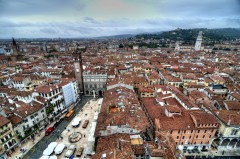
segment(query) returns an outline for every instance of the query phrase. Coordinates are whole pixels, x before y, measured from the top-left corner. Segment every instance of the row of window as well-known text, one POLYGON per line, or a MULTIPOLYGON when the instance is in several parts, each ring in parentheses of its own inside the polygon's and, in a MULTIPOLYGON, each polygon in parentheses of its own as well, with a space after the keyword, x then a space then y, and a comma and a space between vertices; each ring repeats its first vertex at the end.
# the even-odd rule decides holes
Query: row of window
MULTIPOLYGON (((197 135, 195 136, 196 140, 199 136, 197 135)), ((182 139, 185 139, 185 136, 182 136, 182 139)), ((190 139, 193 137, 190 135, 189 138, 190 139)), ((211 136, 213 135, 209 135, 209 138, 213 137, 211 136)), ((205 135, 203 135, 202 138, 205 138, 205 135)), ((176 139, 179 139, 179 136, 177 136, 176 139)))
POLYGON ((93 84, 91 85, 90 83, 89 85, 85 85, 85 88, 103 88, 105 86, 102 84, 93 84))
POLYGON ((107 80, 105 79, 84 79, 84 82, 100 82, 98 81, 102 82, 105 82, 107 80))
POLYGON ((19 98, 24 100, 27 99, 25 100, 30 99, 32 98, 31 95, 27 95, 29 96, 24 96, 26 97, 19 96, 19 98))
POLYGON ((14 81, 14 84, 23 84, 23 82, 21 81, 14 81))
POLYGON ((47 93, 39 93, 40 96, 45 97, 50 97, 48 96, 52 97, 51 96, 55 95, 60 92, 60 89, 58 89, 51 92, 47 93))
POLYGON ((198 124, 199 127, 204 127, 213 126, 217 126, 217 123, 213 123, 215 124, 198 124))
MULTIPOLYGON (((153 93, 149 94, 146 94, 146 96, 153 96, 153 93)), ((140 95, 145 96, 145 93, 143 93, 140 95)))
POLYGON ((13 137, 13 136, 10 132, 9 134, 5 136, 5 137, 1 139, 1 142, 4 143, 13 137))
MULTIPOLYGON (((190 145, 191 143, 190 142, 186 143, 185 142, 181 142, 182 146, 183 144, 187 144, 190 145)), ((196 145, 198 143, 196 141, 192 144, 196 145)), ((204 144, 203 142, 201 140, 200 144, 204 144)), ((204 143, 207 144, 209 144, 209 140, 207 143, 204 143)), ((178 143, 179 142, 176 142, 176 146, 178 143)))
MULTIPOLYGON (((181 133, 187 134, 185 133, 187 133, 187 130, 185 130, 181 133)), ((207 133, 208 130, 207 129, 203 131, 205 132, 203 133, 207 133)), ((210 129, 212 130, 209 132, 213 133, 214 131, 214 129, 210 129)), ((170 134, 174 133, 173 132, 173 130, 170 130, 170 134)), ((200 130, 195 131, 198 133, 199 133, 202 131, 200 130)), ((178 134, 180 134, 181 132, 181 130, 178 130, 178 134)), ((193 133, 193 130, 191 130, 190 133, 193 133)))

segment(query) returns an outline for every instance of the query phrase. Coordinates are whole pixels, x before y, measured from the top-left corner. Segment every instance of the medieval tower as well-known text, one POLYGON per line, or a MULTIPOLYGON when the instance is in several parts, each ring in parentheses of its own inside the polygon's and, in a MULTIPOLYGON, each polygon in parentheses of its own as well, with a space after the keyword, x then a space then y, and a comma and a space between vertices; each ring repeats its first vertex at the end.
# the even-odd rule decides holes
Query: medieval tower
POLYGON ((202 31, 200 31, 196 40, 195 47, 195 51, 200 51, 201 50, 202 36, 202 31))
POLYGON ((83 77, 83 72, 82 57, 82 53, 80 52, 74 52, 73 54, 74 62, 74 66, 75 76, 78 82, 80 91, 81 92, 85 93, 84 92, 83 77))

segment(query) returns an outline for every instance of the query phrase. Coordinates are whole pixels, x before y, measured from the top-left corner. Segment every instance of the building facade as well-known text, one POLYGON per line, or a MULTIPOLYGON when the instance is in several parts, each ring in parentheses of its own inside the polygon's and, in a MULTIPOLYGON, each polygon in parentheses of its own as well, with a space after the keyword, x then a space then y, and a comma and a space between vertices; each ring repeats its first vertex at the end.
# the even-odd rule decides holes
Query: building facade
MULTIPOLYGON (((1 147, 4 148, 6 154, 9 155, 14 151, 18 144, 18 141, 14 132, 13 129, 11 122, 5 117, 1 115, 0 116, 0 139, 1 147)), ((2 156, 4 159, 4 152, 2 156)))
POLYGON ((107 73, 106 72, 100 73, 97 72, 95 73, 89 71, 85 71, 83 74, 84 88, 84 94, 90 96, 94 96, 94 93, 97 96, 103 96, 106 88, 107 77, 107 73))

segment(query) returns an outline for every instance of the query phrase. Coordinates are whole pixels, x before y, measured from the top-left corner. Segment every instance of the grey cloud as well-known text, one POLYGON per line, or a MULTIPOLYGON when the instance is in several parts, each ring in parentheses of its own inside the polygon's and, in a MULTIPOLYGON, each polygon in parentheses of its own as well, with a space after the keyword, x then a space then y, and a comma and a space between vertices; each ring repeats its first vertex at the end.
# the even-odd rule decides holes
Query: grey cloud
MULTIPOLYGON (((13 24, 10 22, 7 26, 7 22, 3 23, 6 25, 0 25, 1 35, 0 33, 0 38, 15 36, 20 37, 91 37, 111 35, 131 33, 133 34, 137 33, 150 32, 166 31, 165 30, 175 29, 179 27, 182 28, 199 28, 206 27, 210 28, 229 27, 239 27, 240 17, 230 18, 219 18, 218 19, 212 18, 207 19, 199 18, 186 19, 180 18, 172 19, 166 18, 152 19, 148 19, 131 22, 131 21, 120 19, 111 20, 103 22, 100 24, 96 24, 92 25, 91 23, 79 22, 61 22, 55 23, 57 22, 47 23, 27 23, 17 24, 22 27, 15 26, 15 24, 11 27, 8 26, 13 24)), ((86 18, 84 19, 94 20, 90 18, 86 18)))
POLYGON ((1 0, 0 3, 0 12, 1 16, 10 16, 10 17, 14 16, 18 16, 41 15, 39 16, 46 15, 52 16, 55 15, 61 15, 68 14, 71 12, 75 11, 80 12, 85 8, 85 4, 78 0, 73 0, 69 1, 63 0, 20 0, 22 1, 16 0, 1 0))
MULTIPOLYGON (((129 16, 124 15, 123 17, 119 16, 115 17, 111 15, 106 15, 100 20, 97 14, 102 11, 98 10, 93 10, 88 6, 89 0, 73 0, 69 1, 63 0, 20 0, 0 0, 0 38, 6 37, 10 37, 15 35, 19 37, 92 37, 117 34, 133 33, 152 32, 174 29, 179 27, 182 28, 197 28, 202 27, 213 28, 236 27, 240 27, 240 0, 203 0, 199 1, 195 0, 133 0, 121 0, 132 5, 135 4, 137 8, 138 3, 143 4, 138 6, 145 6, 139 9, 139 13, 147 8, 156 11, 151 13, 152 14, 148 19, 144 19, 139 14, 139 19, 129 14, 129 16), (95 14, 89 15, 85 15, 85 10, 95 14), (36 16, 37 22, 29 21, 30 16, 33 20, 36 16)), ((113 14, 116 15, 117 12, 113 14)))
POLYGON ((40 32, 44 33, 45 34, 50 34, 50 35, 54 34, 55 35, 59 33, 59 32, 55 30, 57 29, 52 28, 43 28, 39 30, 41 31, 40 32))
POLYGON ((100 24, 100 22, 95 20, 94 18, 90 17, 84 17, 83 20, 84 22, 89 23, 96 24, 100 24))
POLYGON ((156 2, 155 8, 160 12, 158 13, 162 13, 166 16, 173 16, 177 17, 181 16, 185 16, 185 18, 194 17, 214 17, 227 16, 231 16, 235 15, 236 16, 240 14, 240 9, 239 0, 199 0, 201 1, 193 0, 183 0, 179 1, 173 0, 170 0, 166 1, 162 1, 156 2))

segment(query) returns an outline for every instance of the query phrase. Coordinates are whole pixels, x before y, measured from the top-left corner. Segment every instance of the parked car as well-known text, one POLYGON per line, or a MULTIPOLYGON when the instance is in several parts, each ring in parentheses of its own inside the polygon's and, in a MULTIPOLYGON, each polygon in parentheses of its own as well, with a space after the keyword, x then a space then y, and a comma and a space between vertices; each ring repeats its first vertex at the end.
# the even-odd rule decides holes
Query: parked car
POLYGON ((58 155, 62 153, 64 149, 65 147, 66 149, 66 145, 62 143, 58 144, 57 146, 54 150, 55 154, 58 155))
POLYGON ((82 128, 86 128, 88 126, 89 120, 85 120, 82 126, 82 128))
POLYGON ((77 150, 76 155, 77 157, 81 157, 82 153, 84 149, 85 148, 81 147, 77 150))
POLYGON ((49 156, 49 159, 57 159, 57 156, 55 155, 51 155, 53 156, 49 156))
POLYGON ((43 152, 43 155, 46 156, 50 156, 53 152, 56 146, 57 146, 57 142, 51 142, 48 146, 43 152))
POLYGON ((49 159, 49 156, 43 156, 38 159, 49 159))
POLYGON ((65 156, 65 157, 69 157, 68 158, 72 156, 76 150, 76 146, 72 144, 68 147, 67 153, 66 151, 65 156))
POLYGON ((53 126, 55 129, 64 119, 65 118, 61 118, 57 121, 56 122, 53 126))
POLYGON ((64 119, 65 118, 60 118, 58 122, 61 123, 64 119))
POLYGON ((77 117, 73 120, 72 125, 72 127, 78 127, 81 121, 81 118, 77 117))
POLYGON ((54 129, 54 127, 49 127, 45 132, 45 136, 51 135, 50 134, 54 129))

